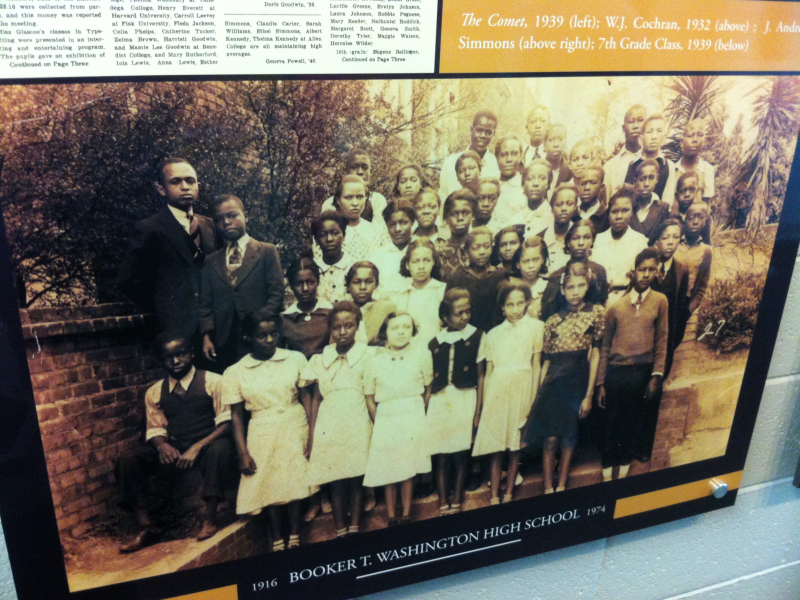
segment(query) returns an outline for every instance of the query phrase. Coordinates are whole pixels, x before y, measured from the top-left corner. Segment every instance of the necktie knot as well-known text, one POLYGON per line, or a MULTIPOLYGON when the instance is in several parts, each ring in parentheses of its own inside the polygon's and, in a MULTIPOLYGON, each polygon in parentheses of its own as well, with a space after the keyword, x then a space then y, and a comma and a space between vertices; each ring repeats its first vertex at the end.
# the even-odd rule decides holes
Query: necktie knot
POLYGON ((185 396, 186 392, 186 391, 179 380, 173 389, 173 394, 179 397, 181 397, 185 396))

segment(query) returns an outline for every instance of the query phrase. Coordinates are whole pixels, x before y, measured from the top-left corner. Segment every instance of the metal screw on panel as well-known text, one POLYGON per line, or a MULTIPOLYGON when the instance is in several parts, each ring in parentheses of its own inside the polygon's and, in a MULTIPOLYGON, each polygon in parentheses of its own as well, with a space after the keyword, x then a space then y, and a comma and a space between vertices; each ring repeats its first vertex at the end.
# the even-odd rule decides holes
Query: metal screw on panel
POLYGON ((717 478, 712 478, 714 479, 709 480, 709 484, 712 490, 712 493, 715 498, 723 498, 728 492, 729 488, 727 483, 717 478))

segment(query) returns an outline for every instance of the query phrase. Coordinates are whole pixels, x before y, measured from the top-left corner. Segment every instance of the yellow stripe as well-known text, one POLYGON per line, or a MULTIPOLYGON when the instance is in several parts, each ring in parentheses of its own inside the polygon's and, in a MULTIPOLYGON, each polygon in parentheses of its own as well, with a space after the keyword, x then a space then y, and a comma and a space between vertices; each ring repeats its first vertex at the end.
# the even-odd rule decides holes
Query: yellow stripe
MULTIPOLYGON (((635 496, 619 499, 616 503, 614 517, 615 519, 633 515, 713 495, 709 478, 698 481, 635 496)), ((743 471, 739 471, 714 477, 728 484, 729 490, 734 490, 739 488, 743 471)))
POLYGON ((170 598, 164 600, 238 600, 238 593, 236 584, 228 587, 185 595, 178 597, 170 598))

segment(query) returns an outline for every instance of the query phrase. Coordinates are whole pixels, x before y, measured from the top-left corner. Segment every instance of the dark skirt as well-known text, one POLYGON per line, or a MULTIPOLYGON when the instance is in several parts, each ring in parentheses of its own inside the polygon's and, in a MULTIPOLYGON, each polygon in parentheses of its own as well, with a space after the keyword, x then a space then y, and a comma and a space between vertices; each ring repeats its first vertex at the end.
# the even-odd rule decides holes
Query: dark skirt
POLYGON ((532 449, 541 448, 546 439, 555 437, 561 439, 561 446, 565 448, 573 448, 578 440, 579 408, 587 392, 590 367, 588 359, 588 350, 561 352, 550 355, 550 365, 532 409, 530 424, 525 441, 532 449))
POLYGON ((634 460, 645 462, 650 461, 654 440, 661 397, 648 401, 644 399, 652 373, 653 363, 636 365, 608 366, 605 378, 606 406, 606 415, 601 452, 603 468, 629 464, 634 460))

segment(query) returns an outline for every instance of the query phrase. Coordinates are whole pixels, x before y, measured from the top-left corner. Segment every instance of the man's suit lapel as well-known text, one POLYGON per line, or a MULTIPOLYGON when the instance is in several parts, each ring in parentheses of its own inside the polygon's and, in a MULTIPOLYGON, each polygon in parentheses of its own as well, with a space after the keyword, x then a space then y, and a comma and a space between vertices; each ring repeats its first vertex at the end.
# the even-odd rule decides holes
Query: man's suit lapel
POLYGON ((234 287, 228 274, 226 262, 226 248, 224 248, 212 254, 208 259, 217 273, 220 280, 230 287, 234 287))
POLYGON ((236 271, 236 284, 237 286, 246 278, 256 265, 260 257, 260 250, 257 242, 251 238, 246 245, 245 251, 240 268, 236 271))
POLYGON ((164 235, 183 258, 189 263, 195 264, 192 256, 189 247, 190 237, 165 205, 158 214, 161 228, 164 235))
POLYGON ((215 251, 216 247, 215 228, 212 220, 198 215, 194 215, 199 221, 201 245, 205 256, 210 256, 215 251))

